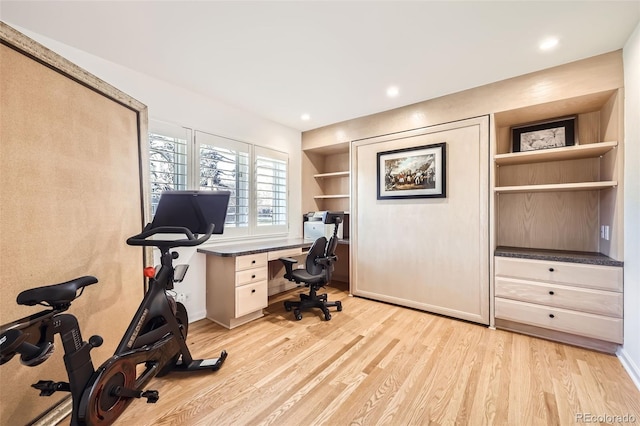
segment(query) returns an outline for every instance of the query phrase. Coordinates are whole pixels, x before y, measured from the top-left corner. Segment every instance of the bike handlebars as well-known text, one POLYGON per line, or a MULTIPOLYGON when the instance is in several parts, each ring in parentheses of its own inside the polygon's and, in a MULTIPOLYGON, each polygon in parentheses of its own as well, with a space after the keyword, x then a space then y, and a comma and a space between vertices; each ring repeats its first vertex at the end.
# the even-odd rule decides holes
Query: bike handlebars
POLYGON ((150 228, 151 224, 147 224, 142 233, 132 236, 126 240, 126 244, 133 246, 150 246, 167 248, 180 247, 190 247, 200 245, 209 239, 213 233, 214 227, 213 223, 207 227, 206 233, 198 238, 187 227, 159 226, 161 227, 150 228), (157 234, 184 234, 187 238, 172 240, 166 240, 146 239, 157 234))

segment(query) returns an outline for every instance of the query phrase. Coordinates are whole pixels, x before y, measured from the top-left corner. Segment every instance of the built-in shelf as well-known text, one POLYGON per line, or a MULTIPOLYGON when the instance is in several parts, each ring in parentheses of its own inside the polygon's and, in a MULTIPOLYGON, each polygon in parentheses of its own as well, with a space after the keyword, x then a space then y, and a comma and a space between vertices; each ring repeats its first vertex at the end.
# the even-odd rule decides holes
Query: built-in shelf
POLYGON ((570 183, 554 184, 532 185, 509 186, 497 187, 494 189, 496 193, 513 193, 536 192, 549 192, 572 191, 583 191, 598 190, 617 187, 617 181, 599 181, 597 182, 588 182, 570 183))
POLYGON ((494 156, 495 163, 500 166, 522 164, 527 164, 540 162, 557 161, 599 157, 614 149, 618 144, 615 140, 608 142, 604 142, 581 145, 541 150, 515 153, 498 154, 494 156))
POLYGON ((347 177, 351 174, 350 173, 349 171, 342 171, 338 172, 334 172, 326 173, 314 174, 314 178, 332 178, 343 177, 347 177))
POLYGON ((314 196, 314 199, 334 199, 345 198, 349 198, 349 195, 347 194, 336 194, 334 195, 318 195, 314 196))

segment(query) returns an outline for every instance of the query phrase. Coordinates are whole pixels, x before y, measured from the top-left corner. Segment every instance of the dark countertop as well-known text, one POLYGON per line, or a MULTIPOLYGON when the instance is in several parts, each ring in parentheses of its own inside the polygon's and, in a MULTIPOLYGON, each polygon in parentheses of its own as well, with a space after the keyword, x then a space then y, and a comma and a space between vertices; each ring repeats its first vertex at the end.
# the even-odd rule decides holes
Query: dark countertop
MULTIPOLYGON (((267 240, 261 241, 245 242, 226 244, 222 244, 215 246, 198 248, 197 252, 209 255, 214 255, 224 257, 234 257, 274 251, 295 248, 307 248, 312 245, 313 240, 298 238, 290 238, 288 239, 267 240)), ((349 244, 349 240, 340 239, 338 244, 349 244)))
POLYGON ((516 258, 542 260, 576 263, 609 266, 623 267, 624 262, 615 260, 600 253, 590 252, 565 251, 555 250, 536 249, 509 247, 497 247, 495 251, 495 256, 516 258))

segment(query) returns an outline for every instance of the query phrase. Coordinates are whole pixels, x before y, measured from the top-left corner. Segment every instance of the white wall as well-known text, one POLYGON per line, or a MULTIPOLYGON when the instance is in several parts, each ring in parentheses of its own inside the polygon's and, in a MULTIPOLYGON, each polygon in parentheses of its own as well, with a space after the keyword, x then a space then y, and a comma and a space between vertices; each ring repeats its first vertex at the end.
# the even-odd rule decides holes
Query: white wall
POLYGON ((625 83, 625 135, 624 196, 625 203, 624 214, 624 344, 619 353, 621 361, 634 380, 637 387, 640 388, 640 211, 640 55, 640 23, 625 45, 623 52, 625 83))
MULTIPOLYGON (((7 22, 9 25, 105 81, 147 105, 150 119, 168 122, 254 144, 264 146, 289 153, 289 175, 290 189, 289 198, 290 238, 302 237, 301 186, 301 132, 287 127, 234 107, 118 65, 7 22)), ((184 282, 176 285, 176 291, 187 294, 188 298, 185 304, 189 313, 190 321, 204 318, 206 313, 205 280, 205 256, 197 253, 195 249, 180 249, 181 257, 178 263, 190 263, 190 268, 184 282)))

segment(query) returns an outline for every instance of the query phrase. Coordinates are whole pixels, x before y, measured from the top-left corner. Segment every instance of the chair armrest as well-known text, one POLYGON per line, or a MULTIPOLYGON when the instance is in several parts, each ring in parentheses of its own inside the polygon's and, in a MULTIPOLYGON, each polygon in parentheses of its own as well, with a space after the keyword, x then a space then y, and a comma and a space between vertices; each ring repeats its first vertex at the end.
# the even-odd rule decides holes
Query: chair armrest
POLYGON ((291 281, 295 281, 294 280, 291 274, 293 270, 293 264, 297 263, 298 262, 296 259, 288 257, 282 257, 278 259, 283 263, 285 267, 285 271, 284 278, 285 278, 291 281))
POLYGON ((323 257, 315 259, 316 264, 322 265, 326 267, 330 266, 331 265, 338 260, 338 257, 335 255, 331 256, 323 257))

